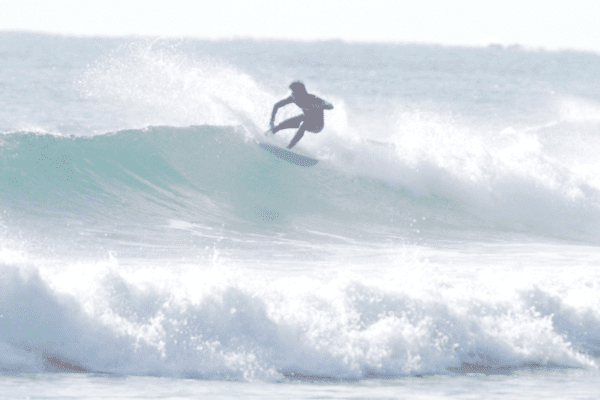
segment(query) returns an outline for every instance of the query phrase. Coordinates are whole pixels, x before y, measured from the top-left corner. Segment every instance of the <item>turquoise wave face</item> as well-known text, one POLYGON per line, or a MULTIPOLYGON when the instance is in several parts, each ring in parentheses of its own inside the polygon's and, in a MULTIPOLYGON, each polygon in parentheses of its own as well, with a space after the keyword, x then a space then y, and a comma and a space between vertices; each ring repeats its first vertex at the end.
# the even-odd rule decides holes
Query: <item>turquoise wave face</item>
MULTIPOLYGON (((24 220, 58 230, 69 218, 87 226, 105 223, 117 223, 126 231, 135 225, 142 230, 174 220, 180 220, 255 232, 293 232, 300 226, 307 229, 380 241, 382 237, 435 237, 441 233, 452 236, 482 232, 488 235, 504 235, 510 232, 542 234, 546 236, 595 238, 597 219, 593 214, 593 205, 575 202, 566 203, 562 196, 523 180, 517 180, 499 186, 487 196, 471 197, 459 187, 448 190, 446 171, 422 164, 415 172, 428 178, 428 193, 419 193, 394 181, 394 176, 369 176, 358 171, 346 171, 337 163, 324 160, 315 167, 304 168, 282 161, 257 145, 257 140, 245 134, 242 127, 195 126, 186 128, 158 127, 87 137, 69 137, 28 133, 13 133, 1 137, 0 155, 3 165, 0 177, 1 203, 15 220, 24 220)), ((361 150, 362 158, 392 157, 394 149, 366 142, 361 150)), ((484 186, 471 190, 475 193, 486 191, 484 186)))
MULTIPOLYGON (((379 223, 390 228, 415 219, 412 214, 419 200, 405 191, 392 188, 381 182, 345 175, 327 166, 307 169, 282 161, 262 149, 235 129, 226 127, 201 126, 188 128, 156 127, 144 130, 133 130, 91 137, 61 137, 28 133, 17 133, 4 136, 0 150, 3 164, 1 191, 4 205, 21 211, 31 217, 38 215, 68 214, 76 218, 144 219, 148 216, 166 219, 192 218, 197 221, 233 224, 286 225, 297 219, 326 219, 339 222, 379 223)), ((420 208, 436 205, 436 200, 427 200, 420 208)), ((447 201, 439 200, 437 205, 446 205, 447 201)))

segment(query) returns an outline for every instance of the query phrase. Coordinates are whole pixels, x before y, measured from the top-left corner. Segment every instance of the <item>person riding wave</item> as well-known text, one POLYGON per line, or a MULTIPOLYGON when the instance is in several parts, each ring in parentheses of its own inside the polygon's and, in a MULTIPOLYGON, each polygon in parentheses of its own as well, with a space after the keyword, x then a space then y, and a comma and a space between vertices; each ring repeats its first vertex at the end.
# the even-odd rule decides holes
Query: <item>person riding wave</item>
POLYGON ((324 110, 329 110, 333 109, 333 105, 318 97, 307 92, 304 84, 299 81, 295 81, 288 87, 293 91, 289 97, 278 102, 274 105, 270 122, 270 132, 274 134, 280 130, 294 128, 299 128, 288 147, 290 150, 303 136, 305 131, 316 133, 320 132, 324 126, 324 110), (286 120, 274 127, 275 117, 278 109, 290 103, 294 103, 303 110, 303 114, 286 120))

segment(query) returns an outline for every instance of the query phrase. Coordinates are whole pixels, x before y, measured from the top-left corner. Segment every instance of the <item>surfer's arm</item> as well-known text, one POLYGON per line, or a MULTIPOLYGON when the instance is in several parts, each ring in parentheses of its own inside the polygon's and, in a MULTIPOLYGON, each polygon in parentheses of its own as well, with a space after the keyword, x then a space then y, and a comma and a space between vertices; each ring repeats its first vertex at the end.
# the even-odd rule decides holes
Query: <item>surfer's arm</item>
POLYGON ((290 97, 289 97, 278 102, 274 105, 270 121, 270 127, 273 128, 274 124, 275 117, 278 109, 284 106, 293 102, 294 102, 294 100, 291 95, 290 97))

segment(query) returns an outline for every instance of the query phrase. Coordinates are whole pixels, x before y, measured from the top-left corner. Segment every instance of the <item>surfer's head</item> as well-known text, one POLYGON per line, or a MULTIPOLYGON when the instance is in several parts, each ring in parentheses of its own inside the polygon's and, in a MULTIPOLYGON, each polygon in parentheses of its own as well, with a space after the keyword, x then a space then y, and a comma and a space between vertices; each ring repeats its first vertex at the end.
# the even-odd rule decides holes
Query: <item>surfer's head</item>
POLYGON ((289 87, 292 91, 294 93, 306 93, 306 89, 304 84, 300 81, 295 81, 291 83, 289 87))

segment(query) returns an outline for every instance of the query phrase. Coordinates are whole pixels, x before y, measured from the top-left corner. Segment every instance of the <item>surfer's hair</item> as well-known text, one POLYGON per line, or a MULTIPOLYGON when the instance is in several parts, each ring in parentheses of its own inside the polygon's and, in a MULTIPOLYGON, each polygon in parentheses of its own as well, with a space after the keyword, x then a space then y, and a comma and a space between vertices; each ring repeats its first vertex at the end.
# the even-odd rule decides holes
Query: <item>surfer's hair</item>
POLYGON ((306 89, 304 84, 300 81, 295 81, 291 83, 289 87, 293 92, 306 92, 306 89))

